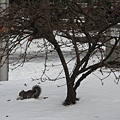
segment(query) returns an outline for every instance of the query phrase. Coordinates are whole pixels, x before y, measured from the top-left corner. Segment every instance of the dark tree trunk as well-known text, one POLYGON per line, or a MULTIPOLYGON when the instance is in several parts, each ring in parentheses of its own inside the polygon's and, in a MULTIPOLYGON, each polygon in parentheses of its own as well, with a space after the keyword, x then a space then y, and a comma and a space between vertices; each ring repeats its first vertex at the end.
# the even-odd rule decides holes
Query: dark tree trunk
POLYGON ((66 105, 75 104, 76 100, 76 94, 74 90, 73 83, 72 79, 70 78, 69 73, 68 67, 63 54, 60 48, 60 47, 56 41, 54 37, 55 36, 51 34, 51 37, 47 37, 47 40, 53 44, 56 50, 56 52, 57 52, 60 59, 65 73, 67 86, 67 95, 66 99, 63 104, 64 105, 66 105))
POLYGON ((67 85, 67 95, 66 99, 63 104, 64 105, 68 105, 77 103, 76 102, 76 92, 74 90, 72 82, 69 80, 66 81, 70 81, 67 85))

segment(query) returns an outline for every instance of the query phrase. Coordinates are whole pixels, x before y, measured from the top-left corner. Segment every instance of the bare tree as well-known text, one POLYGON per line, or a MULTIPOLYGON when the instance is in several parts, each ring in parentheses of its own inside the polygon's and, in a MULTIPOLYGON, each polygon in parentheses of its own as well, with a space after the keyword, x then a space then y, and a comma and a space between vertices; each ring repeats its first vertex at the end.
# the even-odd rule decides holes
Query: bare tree
MULTIPOLYGON (((67 96, 63 104, 66 105, 75 104, 77 99, 76 95, 76 91, 82 81, 89 75, 98 69, 99 69, 102 74, 102 67, 106 67, 110 69, 110 73, 114 73, 116 79, 119 81, 120 77, 115 74, 116 68, 112 67, 115 65, 120 65, 119 60, 120 62, 120 57, 117 57, 111 61, 109 59, 115 51, 120 52, 120 49, 117 48, 120 43, 120 36, 107 36, 107 32, 114 26, 120 23, 120 12, 119 7, 120 9, 119 3, 105 0, 99 0, 95 3, 94 0, 91 0, 87 3, 82 4, 78 4, 75 0, 71 1, 66 0, 62 2, 49 2, 49 0, 43 0, 40 2, 39 0, 33 1, 28 0, 24 1, 21 0, 19 4, 15 3, 10 4, 6 10, 0 11, 5 13, 0 19, 1 28, 0 35, 0 43, 5 44, 5 48, 1 48, 1 57, 8 55, 14 54, 18 48, 22 46, 22 44, 26 44, 24 52, 19 58, 22 59, 22 63, 26 62, 27 50, 30 45, 34 40, 34 39, 38 39, 43 38, 43 40, 48 42, 43 46, 45 47, 41 46, 39 52, 41 52, 41 49, 51 46, 54 49, 46 49, 46 61, 47 59, 47 53, 51 52, 51 50, 56 51, 62 64, 65 75, 67 90, 67 96), (74 52, 74 58, 72 55, 70 61, 67 61, 62 50, 62 46, 68 46, 72 48, 74 52), (109 47, 109 51, 107 55, 104 55, 103 47, 109 47), (69 62, 75 60, 72 70, 69 70, 69 62), (92 62, 90 65, 89 62, 96 56, 97 60, 98 58, 97 62, 92 62), (67 41, 57 39, 56 35, 62 38, 67 38, 67 41), (111 40, 114 41, 113 45, 107 46, 111 40), (82 50, 80 49, 82 45, 82 50), (9 48, 8 46, 9 43, 9 48)), ((45 74, 45 71, 42 73, 45 74)), ((100 79, 101 81, 104 79, 100 79)), ((45 68, 46 71, 46 65, 45 68)))

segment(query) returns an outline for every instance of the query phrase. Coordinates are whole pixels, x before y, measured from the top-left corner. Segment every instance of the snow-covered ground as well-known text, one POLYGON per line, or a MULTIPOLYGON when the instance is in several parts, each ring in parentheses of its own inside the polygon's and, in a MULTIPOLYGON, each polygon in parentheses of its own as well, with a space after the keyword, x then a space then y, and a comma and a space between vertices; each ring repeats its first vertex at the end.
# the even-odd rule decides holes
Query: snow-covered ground
MULTIPOLYGON (((101 82, 94 75, 90 75, 81 85, 81 86, 78 90, 78 95, 76 95, 80 98, 80 102, 79 100, 76 105, 67 106, 67 107, 63 106, 62 103, 64 100, 66 96, 66 86, 62 86, 63 85, 65 84, 65 80, 63 79, 53 82, 50 81, 42 82, 39 80, 34 80, 34 81, 30 78, 38 78, 40 73, 42 63, 36 62, 29 62, 25 63, 24 67, 20 67, 16 69, 13 71, 10 69, 9 73, 10 77, 10 81, 0 82, 0 120, 120 120, 120 87, 119 83, 118 85, 114 83, 114 78, 112 75, 104 81, 104 85, 101 85, 101 82), (18 96, 19 91, 23 89, 27 90, 32 88, 31 87, 36 84, 40 84, 42 88, 42 93, 39 99, 15 100, 18 96), (44 97, 49 97, 45 100, 44 97), (58 87, 56 86, 60 86, 62 87, 58 87), (27 86, 23 85, 26 84, 27 86)), ((55 69, 54 71, 48 75, 54 76, 53 75, 56 71, 55 69)), ((100 72, 96 72, 97 75, 100 72)))
MULTIPOLYGON (((80 88, 79 87, 77 97, 81 99, 74 105, 68 106, 63 106, 62 103, 65 99, 66 95, 66 89, 65 80, 64 78, 53 82, 51 81, 46 80, 45 82, 41 82, 41 81, 36 79, 40 77, 40 76, 44 67, 43 61, 41 56, 40 58, 36 58, 36 60, 32 60, 28 62, 25 63, 23 67, 18 67, 17 69, 13 70, 12 71, 13 66, 10 66, 9 75, 9 81, 4 81, 0 82, 0 120, 120 120, 120 84, 115 84, 114 81, 114 76, 112 75, 104 81, 104 84, 102 85, 100 80, 92 74, 83 81, 80 88), (42 87, 42 93, 38 99, 16 100, 17 96, 18 98, 18 94, 22 89, 27 90, 31 89, 33 85, 35 85, 38 84, 42 87)), ((51 68, 52 70, 47 69, 49 77, 55 78, 57 73, 58 73, 61 68, 57 65, 55 69, 51 68)), ((54 58, 50 60, 50 65, 52 61, 54 64, 58 64, 58 60, 55 56, 54 58)), ((98 75, 100 74, 97 70, 94 74, 98 75)), ((105 76, 108 73, 104 73, 105 76)), ((100 77, 104 77, 102 76, 100 75, 100 77)))

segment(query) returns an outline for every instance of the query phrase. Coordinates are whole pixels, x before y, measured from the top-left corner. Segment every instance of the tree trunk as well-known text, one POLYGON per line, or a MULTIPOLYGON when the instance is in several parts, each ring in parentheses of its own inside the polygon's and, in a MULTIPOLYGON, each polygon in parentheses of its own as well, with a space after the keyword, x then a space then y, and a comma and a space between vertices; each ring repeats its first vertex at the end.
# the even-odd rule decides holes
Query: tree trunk
POLYGON ((64 69, 65 74, 66 78, 67 88, 67 95, 66 99, 63 104, 64 105, 66 105, 75 104, 76 100, 76 95, 73 87, 73 83, 72 79, 70 79, 69 73, 68 69, 67 64, 62 53, 62 51, 61 51, 59 46, 58 45, 56 50, 58 54, 64 69))
POLYGON ((47 40, 54 45, 55 48, 61 61, 65 74, 66 78, 67 88, 67 95, 66 99, 63 104, 64 105, 66 105, 75 104, 76 100, 76 94, 74 90, 74 89, 73 85, 74 87, 73 80, 70 78, 69 73, 68 67, 63 54, 58 43, 56 41, 54 37, 55 36, 51 34, 51 37, 47 37, 47 40))
POLYGON ((65 101, 64 101, 63 105, 69 105, 77 103, 76 102, 76 92, 74 90, 73 85, 71 80, 67 80, 67 81, 71 81, 67 84, 67 96, 65 101))

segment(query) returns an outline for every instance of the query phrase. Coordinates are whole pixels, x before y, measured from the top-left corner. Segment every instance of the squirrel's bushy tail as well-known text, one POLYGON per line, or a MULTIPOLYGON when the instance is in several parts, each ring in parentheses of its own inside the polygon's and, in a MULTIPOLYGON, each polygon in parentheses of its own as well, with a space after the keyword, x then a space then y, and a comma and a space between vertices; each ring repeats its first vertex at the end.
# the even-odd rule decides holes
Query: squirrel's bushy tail
POLYGON ((40 96, 41 92, 41 87, 38 85, 34 85, 36 86, 33 86, 32 90, 34 91, 33 98, 38 98, 40 96))

